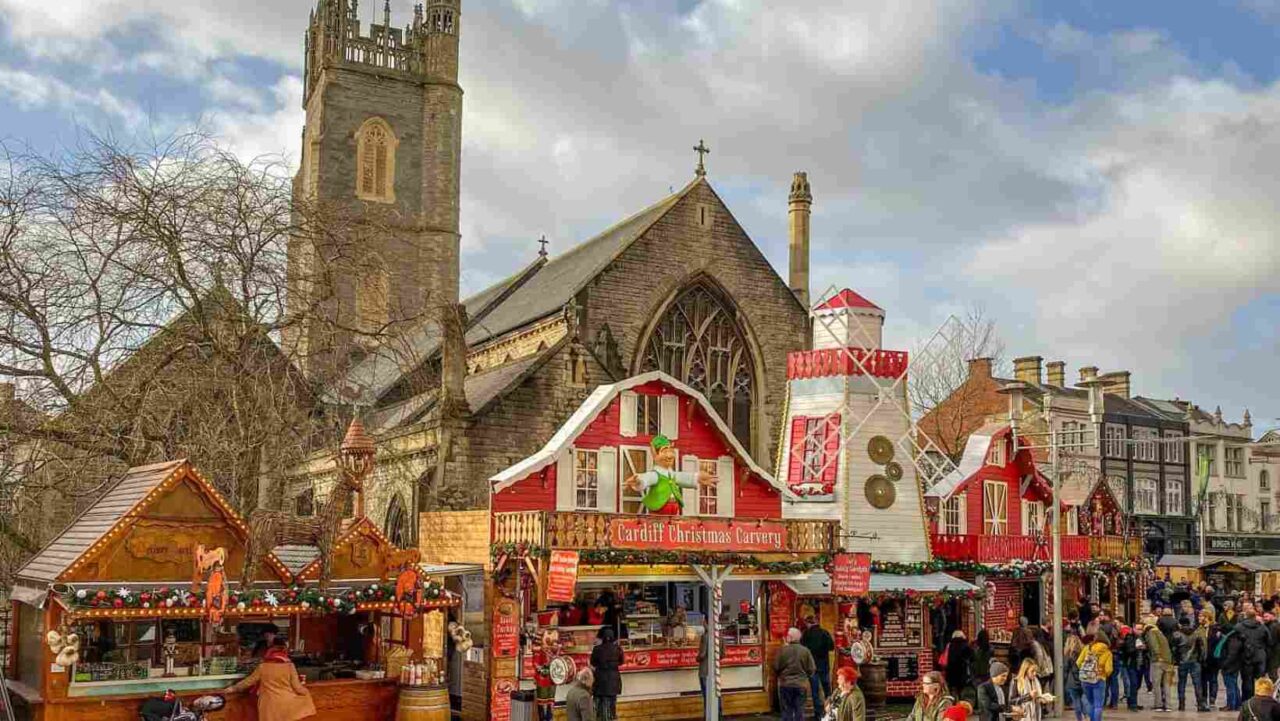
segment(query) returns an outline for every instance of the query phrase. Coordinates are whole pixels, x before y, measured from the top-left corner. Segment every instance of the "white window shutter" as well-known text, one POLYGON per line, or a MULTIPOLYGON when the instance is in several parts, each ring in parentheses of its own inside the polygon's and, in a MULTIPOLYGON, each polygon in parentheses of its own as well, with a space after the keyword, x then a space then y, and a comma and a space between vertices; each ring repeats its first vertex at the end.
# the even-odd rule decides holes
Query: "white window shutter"
POLYGON ((725 456, 719 458, 717 462, 718 467, 717 504, 718 515, 732 518, 735 514, 734 510, 735 488, 734 462, 732 457, 725 456))
POLYGON ((963 490, 953 497, 959 515, 958 532, 961 535, 965 535, 968 533, 967 528, 967 516, 966 497, 963 490))
POLYGON ((637 396, 634 392, 628 391, 624 391, 620 396, 620 435, 624 437, 633 437, 637 435, 637 396))
POLYGON ((618 453, 616 448, 610 447, 601 447, 599 451, 597 470, 598 474, 598 511, 605 513, 612 513, 616 512, 618 494, 617 489, 617 479, 618 453))
POLYGON ((1022 526, 1022 535, 1032 535, 1030 515, 1030 503, 1023 499, 1021 502, 1022 526))
MULTIPOLYGON (((698 499, 698 488, 682 488, 682 497, 684 502, 683 515, 690 516, 694 516, 698 515, 699 506, 698 499)), ((682 458, 680 466, 683 471, 689 473, 697 473, 699 465, 697 456, 687 455, 682 458)))
POLYGON ((672 440, 677 440, 679 433, 679 422, 678 413, 680 396, 676 395, 665 394, 660 397, 660 433, 672 440))
POLYGON ((572 447, 561 451, 557 464, 556 477, 556 488, 557 510, 564 511, 574 511, 575 499, 574 470, 574 453, 572 447))

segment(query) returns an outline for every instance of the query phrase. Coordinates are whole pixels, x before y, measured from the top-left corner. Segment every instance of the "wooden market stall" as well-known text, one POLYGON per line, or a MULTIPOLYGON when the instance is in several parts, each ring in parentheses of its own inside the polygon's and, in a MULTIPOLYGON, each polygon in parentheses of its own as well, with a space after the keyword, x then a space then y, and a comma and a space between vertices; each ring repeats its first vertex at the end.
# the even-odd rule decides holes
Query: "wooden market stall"
MULTIPOLYGON (((425 685, 407 693, 421 709, 415 719, 434 721, 448 719, 448 701, 442 687, 445 615, 459 600, 419 573, 415 553, 398 550, 367 519, 357 518, 338 533, 327 555, 330 580, 322 585, 322 556, 316 547, 284 546, 266 554, 247 587, 229 577, 243 567, 252 528, 190 463, 184 460, 133 468, 20 570, 11 596, 19 645, 12 662, 10 689, 28 716, 41 721, 137 719, 141 701, 172 689, 183 698, 217 692, 251 673, 274 634, 286 636, 293 661, 309 687, 321 719, 391 720, 396 715, 401 664, 420 661, 419 676, 439 693, 424 695, 425 685)), ((229 696, 226 718, 256 719, 252 695, 229 696)))

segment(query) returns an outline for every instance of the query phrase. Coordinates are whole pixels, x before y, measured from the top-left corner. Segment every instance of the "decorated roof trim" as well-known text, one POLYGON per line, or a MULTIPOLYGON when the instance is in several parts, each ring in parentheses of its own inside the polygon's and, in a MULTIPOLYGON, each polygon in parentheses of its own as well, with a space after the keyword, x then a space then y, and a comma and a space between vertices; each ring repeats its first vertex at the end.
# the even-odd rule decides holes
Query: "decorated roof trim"
POLYGON ((611 384, 598 386, 540 450, 489 478, 495 492, 502 491, 528 476, 554 463, 561 451, 569 447, 608 406, 613 400, 626 390, 652 382, 664 383, 677 391, 694 399, 715 425, 717 432, 752 472, 789 499, 798 498, 788 489, 779 483, 772 474, 760 467, 746 451, 707 399, 699 392, 661 371, 650 371, 611 384))
MULTIPOLYGON (((335 542, 331 552, 334 556, 349 545, 354 537, 363 530, 370 531, 377 541, 391 548, 398 548, 367 516, 363 516, 350 525, 335 542)), ((293 579, 298 582, 316 579, 323 559, 318 556, 294 575, 293 579)), ((340 583, 345 581, 364 580, 371 579, 346 579, 338 578, 330 581, 340 583)))

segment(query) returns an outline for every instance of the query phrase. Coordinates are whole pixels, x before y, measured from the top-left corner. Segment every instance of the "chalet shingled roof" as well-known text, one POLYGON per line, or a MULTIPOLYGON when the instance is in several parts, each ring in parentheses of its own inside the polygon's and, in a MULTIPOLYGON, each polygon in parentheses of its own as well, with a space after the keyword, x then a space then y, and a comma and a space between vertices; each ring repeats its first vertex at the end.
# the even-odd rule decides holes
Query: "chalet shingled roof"
POLYGON ((52 583, 119 522, 138 507, 148 494, 179 471, 186 461, 176 460, 131 468, 95 502, 71 522, 72 523, 17 571, 18 579, 48 583, 52 583))

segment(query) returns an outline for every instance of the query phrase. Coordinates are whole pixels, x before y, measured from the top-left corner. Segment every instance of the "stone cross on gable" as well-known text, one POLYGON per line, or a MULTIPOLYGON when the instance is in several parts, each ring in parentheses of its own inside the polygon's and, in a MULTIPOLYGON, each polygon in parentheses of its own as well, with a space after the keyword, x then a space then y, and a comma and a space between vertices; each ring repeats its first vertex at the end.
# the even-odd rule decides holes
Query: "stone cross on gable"
POLYGON ((548 254, 547 249, 548 242, 545 237, 544 233, 539 240, 540 249, 538 253, 539 257, 547 257, 548 254))
POLYGON ((695 171, 696 175, 700 177, 706 174, 704 163, 704 156, 710 153, 710 149, 705 144, 701 138, 698 144, 692 148, 698 155, 698 164, 695 171))

